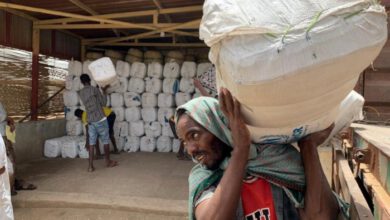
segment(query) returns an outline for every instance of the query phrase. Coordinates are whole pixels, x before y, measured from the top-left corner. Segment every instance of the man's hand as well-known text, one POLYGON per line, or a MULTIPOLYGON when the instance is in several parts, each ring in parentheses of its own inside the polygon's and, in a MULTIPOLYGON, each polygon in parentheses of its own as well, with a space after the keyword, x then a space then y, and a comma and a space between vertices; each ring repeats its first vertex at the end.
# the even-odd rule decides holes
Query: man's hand
POLYGON ((232 135, 233 143, 234 147, 235 147, 249 151, 249 147, 251 143, 250 133, 243 120, 241 113, 240 106, 240 102, 235 98, 231 94, 226 88, 220 88, 219 101, 222 110, 224 114, 229 120, 229 125, 232 135))
POLYGON ((106 93, 106 91, 110 86, 111 85, 107 85, 103 87, 102 88, 103 92, 106 93))
POLYGON ((327 128, 321 131, 316 132, 308 135, 298 141, 298 145, 300 148, 306 145, 312 145, 317 147, 323 143, 329 136, 334 127, 334 123, 327 128))
POLYGON ((15 130, 15 123, 13 119, 9 117, 7 117, 7 124, 10 128, 11 132, 14 132, 15 130))

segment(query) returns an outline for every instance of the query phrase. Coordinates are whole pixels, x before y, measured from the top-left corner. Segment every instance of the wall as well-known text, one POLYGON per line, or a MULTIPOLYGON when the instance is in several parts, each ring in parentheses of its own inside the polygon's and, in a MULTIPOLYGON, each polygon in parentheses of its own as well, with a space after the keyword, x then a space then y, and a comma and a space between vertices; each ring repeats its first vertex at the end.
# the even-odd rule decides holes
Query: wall
POLYGON ((35 160, 43 158, 43 154, 44 144, 45 140, 52 138, 64 136, 66 132, 65 125, 66 127, 65 119, 57 119, 53 120, 32 121, 16 124, 16 137, 15 150, 17 163, 21 163, 35 160))

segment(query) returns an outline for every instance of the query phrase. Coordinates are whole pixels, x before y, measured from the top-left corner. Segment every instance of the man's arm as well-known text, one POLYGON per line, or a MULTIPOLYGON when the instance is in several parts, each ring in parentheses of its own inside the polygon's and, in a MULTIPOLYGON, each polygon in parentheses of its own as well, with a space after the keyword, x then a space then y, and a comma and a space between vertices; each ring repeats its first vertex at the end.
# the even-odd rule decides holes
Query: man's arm
POLYGON ((194 79, 194 85, 200 92, 202 96, 204 96, 211 97, 211 96, 202 85, 198 79, 194 79))
POLYGON ((335 197, 326 178, 321 166, 317 149, 317 147, 325 141, 331 132, 334 126, 333 125, 326 129, 309 135, 305 137, 298 142, 303 163, 306 178, 305 207, 299 210, 300 216, 303 220, 309 219, 328 220, 337 219, 339 208, 335 197))
POLYGON ((222 88, 220 92, 219 100, 221 108, 225 115, 229 120, 229 125, 231 129, 234 146, 229 164, 225 172, 212 197, 203 201, 196 207, 195 212, 197 219, 202 220, 206 219, 215 220, 221 220, 236 219, 236 211, 239 204, 242 181, 245 174, 245 169, 248 157, 250 144, 250 134, 243 121, 240 111, 240 104, 236 99, 231 96, 230 92, 226 89, 222 88))
POLYGON ((108 87, 109 86, 107 86, 102 89, 103 91, 103 95, 98 88, 96 88, 98 100, 101 106, 106 106, 107 103, 106 90, 108 87))
POLYGON ((7 117, 7 124, 10 128, 10 129, 12 133, 15 129, 15 124, 14 120, 10 117, 7 117))

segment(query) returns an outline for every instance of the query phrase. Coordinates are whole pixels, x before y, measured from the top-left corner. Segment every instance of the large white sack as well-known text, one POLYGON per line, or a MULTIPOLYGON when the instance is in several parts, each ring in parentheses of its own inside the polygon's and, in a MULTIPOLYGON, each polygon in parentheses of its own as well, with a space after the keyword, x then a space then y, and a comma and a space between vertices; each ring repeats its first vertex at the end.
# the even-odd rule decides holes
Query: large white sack
POLYGON ((87 52, 85 56, 87 59, 94 60, 98 59, 102 57, 103 57, 103 53, 99 52, 94 52, 88 51, 90 52, 87 52))
POLYGON ((145 135, 149 137, 156 137, 156 138, 161 135, 161 126, 159 122, 155 121, 153 122, 145 122, 144 128, 145 130, 145 135))
POLYGON ((182 77, 187 78, 191 78, 195 77, 196 71, 196 64, 195 62, 185 61, 182 66, 180 72, 182 77))
POLYGON ((149 107, 156 107, 157 105, 157 98, 156 94, 146 92, 142 94, 142 107, 146 108, 149 107))
POLYGON ((144 62, 148 64, 155 62, 162 63, 162 54, 158 51, 146 51, 144 54, 144 62))
POLYGON ((138 107, 129 107, 131 108, 126 108, 125 113, 125 118, 127 122, 134 122, 140 120, 141 120, 141 109, 138 107))
POLYGON ((126 120, 125 119, 125 108, 123 107, 113 107, 112 110, 116 115, 116 119, 114 120, 117 122, 126 120))
POLYGON ((116 78, 113 82, 110 83, 106 90, 106 93, 109 94, 114 93, 121 89, 121 83, 119 79, 120 78, 116 78))
POLYGON ((187 93, 179 92, 177 93, 176 93, 175 97, 175 101, 177 106, 180 106, 184 104, 190 100, 191 100, 191 94, 187 93))
POLYGON ((165 136, 172 137, 173 139, 174 135, 170 126, 168 123, 164 123, 163 125, 162 123, 162 136, 165 136))
POLYGON ((206 1, 200 29, 201 38, 211 47, 209 58, 216 66, 217 85, 228 88, 242 104, 242 111, 254 142, 265 143, 281 143, 294 141, 308 134, 328 127, 337 117, 338 106, 354 87, 360 74, 376 57, 387 39, 387 24, 385 9, 373 1, 363 0, 339 1, 335 0, 319 1, 287 1, 282 3, 278 1, 239 1, 229 0, 225 1, 206 1))
POLYGON ((72 75, 68 75, 66 76, 65 77, 65 89, 70 90, 72 90, 73 84, 73 78, 76 77, 72 75))
POLYGON ((140 145, 140 137, 134 136, 127 136, 125 142, 124 148, 123 150, 127 152, 135 152, 139 151, 140 145))
POLYGON ((161 124, 167 124, 169 123, 169 119, 173 116, 175 111, 174 108, 159 108, 158 113, 158 120, 160 123, 161 124))
POLYGON ((111 106, 111 97, 108 93, 106 96, 107 101, 106 106, 107 107, 111 106))
POLYGON ((178 92, 179 92, 180 87, 179 84, 179 80, 171 78, 165 78, 163 81, 163 92, 166 93, 174 94, 178 92))
POLYGON ((157 120, 157 109, 152 107, 145 107, 147 108, 142 108, 141 110, 141 114, 143 121, 148 122, 152 122, 157 120))
POLYGON ((79 120, 74 114, 75 110, 79 108, 78 106, 73 106, 75 107, 65 107, 65 117, 67 121, 72 121, 79 120))
POLYGON ((197 66, 197 74, 195 75, 199 76, 206 72, 212 67, 212 63, 207 62, 205 63, 199 63, 197 66))
POLYGON ((180 74, 180 65, 178 63, 174 62, 168 62, 170 63, 165 63, 163 71, 163 76, 166 78, 178 78, 180 74))
POLYGON ((173 94, 165 93, 160 93, 158 96, 158 106, 161 107, 173 107, 175 104, 175 102, 173 94))
POLYGON ((109 96, 111 96, 110 100, 111 102, 111 106, 116 107, 120 107, 124 106, 124 103, 123 94, 119 93, 113 93, 109 96))
POLYGON ((178 152, 180 148, 181 142, 179 139, 174 138, 172 142, 172 152, 178 153, 176 152, 178 152))
POLYGON ((63 93, 63 95, 64 105, 67 106, 71 107, 72 106, 77 106, 79 103, 79 97, 77 92, 68 90, 65 90, 63 93))
MULTIPOLYGON (((117 61, 119 60, 123 60, 124 57, 122 53, 118 51, 112 50, 105 50, 105 56, 109 57, 113 60, 117 61)), ((115 61, 114 63, 116 63, 115 61)))
POLYGON ((170 52, 166 53, 165 58, 165 63, 176 62, 180 64, 182 64, 184 59, 184 53, 180 51, 176 51, 178 50, 174 51, 168 51, 170 52))
POLYGON ((140 120, 140 121, 133 122, 129 122, 130 127, 129 132, 129 136, 135 136, 140 137, 144 135, 144 122, 140 120))
POLYGON ((77 120, 73 121, 66 121, 66 131, 68 136, 77 136, 82 134, 83 132, 83 126, 81 121, 80 120, 77 120))
POLYGON ((193 93, 195 90, 194 82, 192 78, 182 78, 180 81, 180 91, 186 93, 193 93))
POLYGON ((114 91, 117 93, 123 93, 127 92, 128 86, 128 84, 129 80, 125 77, 120 77, 119 80, 120 86, 114 91))
POLYGON ((104 57, 92 62, 88 67, 91 72, 93 78, 100 87, 105 87, 105 86, 110 84, 116 80, 117 80, 117 76, 114 65, 113 64, 109 57, 104 57))
POLYGON ((152 137, 143 136, 140 141, 140 151, 145 152, 154 152, 156 148, 156 139, 152 137))
POLYGON ((128 87, 128 91, 131 92, 139 93, 139 94, 144 92, 145 88, 145 83, 143 79, 135 77, 131 77, 131 79, 129 81, 128 87))
POLYGON ((138 93, 132 92, 127 92, 123 94, 124 96, 124 100, 126 108, 127 107, 136 107, 141 105, 141 97, 138 93))
POLYGON ((53 158, 61 156, 61 152, 63 137, 59 137, 61 138, 55 138, 46 140, 44 146, 44 156, 49 158, 53 158))
POLYGON ((80 77, 74 77, 73 79, 72 88, 71 90, 75 91, 79 91, 84 87, 82 83, 81 82, 80 77))
POLYGON ((160 93, 162 90, 162 80, 157 78, 150 77, 146 77, 148 78, 145 78, 145 91, 148 92, 156 94, 160 93))
POLYGON ((116 145, 119 153, 120 152, 124 149, 124 148, 126 141, 127 136, 126 138, 126 136, 122 137, 123 136, 119 137, 115 137, 116 145))
POLYGON ((76 158, 78 154, 79 149, 78 138, 70 138, 72 139, 67 139, 63 141, 62 140, 61 154, 62 158, 76 158))
POLYGON ((137 49, 132 48, 128 50, 128 54, 126 56, 125 60, 130 63, 133 64, 131 63, 138 62, 142 62, 143 60, 143 53, 142 51, 137 49))
POLYGON ((162 78, 163 74, 163 67, 161 63, 155 62, 151 62, 153 63, 148 64, 148 67, 147 74, 149 77, 158 78, 162 78))
POLYGON ((74 60, 73 60, 69 62, 68 69, 68 73, 75 76, 79 76, 81 75, 83 70, 83 66, 81 62, 74 60))
POLYGON ((129 130, 129 123, 126 121, 116 121, 114 124, 114 136, 117 137, 123 137, 128 136, 129 130))
POLYGON ((170 137, 164 136, 159 136, 161 137, 157 138, 157 151, 160 152, 171 152, 172 150, 172 139, 170 137))
POLYGON ((130 64, 128 62, 124 61, 118 60, 116 64, 116 73, 117 73, 119 77, 129 77, 130 75, 130 64))
POLYGON ((82 72, 89 75, 90 77, 91 75, 91 73, 88 67, 92 62, 93 61, 87 60, 83 62, 83 67, 81 68, 83 68, 82 72))
POLYGON ((144 63, 138 62, 134 62, 136 63, 132 63, 130 70, 130 76, 133 77, 141 78, 143 79, 146 75, 146 65, 144 63))
POLYGON ((86 138, 85 136, 81 136, 79 140, 78 141, 78 155, 80 158, 87 159, 89 158, 89 152, 87 148, 85 147, 86 143, 86 138))

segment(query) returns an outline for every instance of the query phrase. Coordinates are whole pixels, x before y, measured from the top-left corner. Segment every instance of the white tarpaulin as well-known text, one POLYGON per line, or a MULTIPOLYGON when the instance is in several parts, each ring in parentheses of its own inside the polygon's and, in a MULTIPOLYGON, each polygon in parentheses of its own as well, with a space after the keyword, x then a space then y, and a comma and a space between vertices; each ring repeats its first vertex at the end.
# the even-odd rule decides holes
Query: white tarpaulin
POLYGON ((286 0, 280 1, 238 0, 206 0, 203 9, 203 16, 200 28, 200 36, 211 49, 209 57, 216 67, 216 78, 218 87, 227 87, 242 104, 242 111, 254 142, 269 143, 280 143, 294 141, 308 134, 328 127, 335 119, 338 113, 340 103, 354 87, 360 74, 377 56, 387 39, 387 17, 383 7, 371 0, 304 0, 300 1, 286 0))

